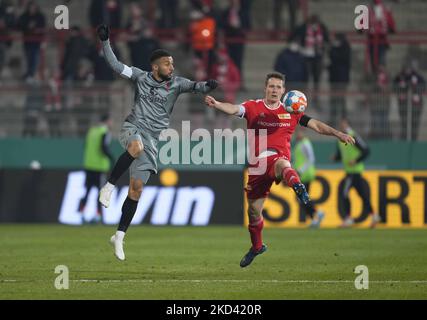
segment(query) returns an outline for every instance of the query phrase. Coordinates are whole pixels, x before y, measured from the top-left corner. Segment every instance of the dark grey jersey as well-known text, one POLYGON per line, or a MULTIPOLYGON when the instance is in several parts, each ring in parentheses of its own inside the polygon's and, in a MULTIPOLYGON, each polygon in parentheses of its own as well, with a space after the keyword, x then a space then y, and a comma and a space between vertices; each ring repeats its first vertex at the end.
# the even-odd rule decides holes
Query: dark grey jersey
POLYGON ((126 121, 130 122, 151 134, 157 138, 162 130, 168 128, 169 124, 170 116, 173 110, 175 102, 180 94, 186 92, 200 92, 207 93, 209 88, 202 83, 197 83, 181 77, 172 77, 171 80, 159 82, 154 79, 151 72, 142 71, 136 68, 132 68, 133 72, 135 85, 135 95, 134 104, 130 115, 127 117, 126 121))
POLYGON ((161 131, 169 127, 170 116, 173 110, 175 102, 181 93, 192 92, 208 93, 211 89, 205 82, 195 82, 182 77, 173 77, 169 80, 160 82, 155 79, 151 72, 146 72, 134 67, 129 67, 118 61, 111 48, 109 41, 103 41, 103 49, 105 57, 111 68, 122 76, 133 81, 135 85, 135 94, 134 103, 130 114, 125 121, 129 122, 140 128, 146 137, 145 140, 149 140, 149 147, 153 147, 157 150, 157 144, 161 131))

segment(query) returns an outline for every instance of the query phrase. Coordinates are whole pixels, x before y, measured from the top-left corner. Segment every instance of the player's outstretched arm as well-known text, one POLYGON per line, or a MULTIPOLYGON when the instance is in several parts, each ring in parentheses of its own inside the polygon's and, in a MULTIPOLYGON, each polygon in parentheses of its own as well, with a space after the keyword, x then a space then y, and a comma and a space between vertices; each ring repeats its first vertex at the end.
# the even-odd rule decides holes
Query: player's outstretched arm
POLYGON ((325 135, 333 136, 337 137, 340 141, 346 144, 349 144, 354 145, 355 141, 353 137, 335 129, 326 124, 321 121, 314 119, 310 119, 307 124, 307 128, 308 127, 313 130, 320 134, 325 135))
POLYGON ((210 107, 212 107, 229 115, 238 115, 240 111, 240 106, 231 104, 229 103, 217 101, 216 99, 209 95, 205 97, 205 103, 210 107))
POLYGON ((198 81, 200 82, 192 81, 191 80, 181 77, 176 77, 176 80, 179 84, 180 89, 180 93, 189 93, 189 92, 206 94, 215 89, 218 87, 218 81, 213 79, 210 79, 206 81, 198 81))
POLYGON ((102 43, 103 50, 104 56, 107 62, 112 69, 114 71, 119 74, 124 78, 131 79, 133 75, 134 71, 133 70, 137 68, 132 68, 124 64, 117 59, 111 47, 109 39, 109 27, 105 25, 100 25, 97 29, 98 36, 102 43))

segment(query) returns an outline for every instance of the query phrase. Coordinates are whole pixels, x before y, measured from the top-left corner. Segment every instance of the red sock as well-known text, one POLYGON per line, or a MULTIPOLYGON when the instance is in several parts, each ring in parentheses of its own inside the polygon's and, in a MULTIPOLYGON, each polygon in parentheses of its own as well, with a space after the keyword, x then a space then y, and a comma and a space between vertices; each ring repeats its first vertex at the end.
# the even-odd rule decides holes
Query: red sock
POLYGON ((252 249, 257 251, 261 248, 263 243, 262 240, 262 231, 264 224, 262 216, 260 216, 255 219, 250 218, 248 229, 249 230, 252 244, 252 249))
POLYGON ((291 167, 287 167, 283 169, 282 174, 282 178, 285 183, 290 187, 297 183, 301 183, 299 176, 296 171, 292 168, 291 167))

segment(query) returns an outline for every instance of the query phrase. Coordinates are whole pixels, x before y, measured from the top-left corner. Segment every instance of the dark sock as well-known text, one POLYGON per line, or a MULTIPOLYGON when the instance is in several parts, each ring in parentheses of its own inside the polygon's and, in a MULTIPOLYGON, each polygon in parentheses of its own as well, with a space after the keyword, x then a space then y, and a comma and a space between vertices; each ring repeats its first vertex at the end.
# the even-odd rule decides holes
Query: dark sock
POLYGON ((82 212, 84 209, 86 205, 88 196, 88 192, 87 191, 84 197, 84 198, 81 199, 79 203, 79 209, 78 207, 79 212, 82 212))
POLYGON ((126 170, 128 169, 135 158, 131 156, 128 152, 129 151, 125 151, 119 158, 116 163, 112 170, 110 177, 108 180, 108 182, 114 185, 115 185, 117 181, 126 170))
POLYGON ((97 205, 97 215, 102 216, 102 206, 100 202, 98 200, 97 205))
POLYGON ((122 209, 122 213, 118 228, 117 230, 120 231, 126 232, 133 218, 137 208, 138 202, 127 197, 123 204, 122 209))
POLYGON ((311 220, 312 219, 314 218, 314 214, 316 211, 312 202, 313 201, 309 201, 305 206, 305 210, 306 214, 310 216, 311 220))

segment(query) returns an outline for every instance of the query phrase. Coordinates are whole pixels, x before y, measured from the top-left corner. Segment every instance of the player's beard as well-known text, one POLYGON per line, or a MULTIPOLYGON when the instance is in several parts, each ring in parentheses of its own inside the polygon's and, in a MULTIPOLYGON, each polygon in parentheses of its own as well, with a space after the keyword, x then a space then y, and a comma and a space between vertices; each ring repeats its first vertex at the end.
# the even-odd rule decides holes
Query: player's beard
POLYGON ((164 81, 168 81, 171 80, 171 75, 163 74, 159 73, 159 77, 164 81))

